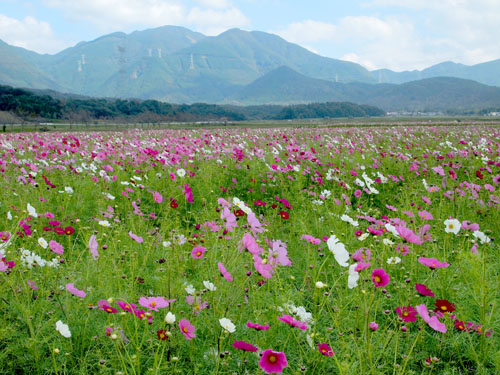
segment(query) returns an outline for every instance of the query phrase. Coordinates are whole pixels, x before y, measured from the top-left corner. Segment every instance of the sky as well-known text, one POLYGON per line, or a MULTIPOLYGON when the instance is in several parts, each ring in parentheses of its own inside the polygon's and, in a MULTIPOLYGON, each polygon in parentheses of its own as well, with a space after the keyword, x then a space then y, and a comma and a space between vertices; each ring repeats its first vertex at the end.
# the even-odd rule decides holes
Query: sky
POLYGON ((0 39, 8 43, 41 53, 53 54, 83 41, 90 41, 105 34, 118 31, 129 32, 167 25, 183 26, 206 35, 216 35, 230 28, 238 28, 250 31, 257 30, 273 33, 323 56, 356 62, 371 70, 385 68, 397 71, 422 69, 441 62, 450 61, 471 65, 500 58, 500 0, 253 0, 20 0, 0 0, 0 39))

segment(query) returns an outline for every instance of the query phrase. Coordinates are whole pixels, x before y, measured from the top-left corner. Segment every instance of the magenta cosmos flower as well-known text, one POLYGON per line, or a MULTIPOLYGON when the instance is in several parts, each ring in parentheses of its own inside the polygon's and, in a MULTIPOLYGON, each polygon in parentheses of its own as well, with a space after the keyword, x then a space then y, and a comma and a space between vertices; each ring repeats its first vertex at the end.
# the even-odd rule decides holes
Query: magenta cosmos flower
POLYGON ((193 259, 198 259, 202 258, 206 250, 203 246, 197 246, 192 250, 191 255, 193 259))
POLYGON ((322 354, 329 357, 334 355, 334 352, 333 352, 331 347, 325 343, 318 343, 318 351, 322 354))
POLYGON ((235 349, 246 351, 257 352, 258 350, 258 348, 244 341, 236 341, 236 339, 232 345, 235 349))
POLYGON ((395 309, 396 312, 399 316, 404 322, 415 322, 417 319, 417 310, 411 306, 400 306, 395 309))
POLYGON ((375 285, 375 287, 381 287, 386 286, 389 282, 390 279, 388 274, 386 273, 384 269, 375 269, 372 273, 371 278, 372 276, 372 280, 375 285))
POLYGON ((415 286, 418 293, 423 296, 435 297, 435 295, 432 291, 432 290, 426 287, 426 285, 417 283, 415 286))
POLYGON ((283 315, 282 317, 278 317, 279 320, 284 322, 292 326, 292 327, 296 327, 302 330, 306 330, 307 329, 307 325, 303 322, 296 320, 291 316, 289 315, 283 315))
POLYGON ((449 264, 445 262, 442 262, 434 258, 430 258, 420 257, 419 259, 418 257, 418 262, 425 266, 429 267, 432 269, 441 268, 445 268, 449 266, 449 264))
POLYGON ((197 336, 194 334, 195 328, 188 320, 183 318, 179 322, 179 328, 182 334, 184 334, 185 338, 188 340, 190 340, 197 336))
POLYGON ((261 325, 254 323, 252 323, 251 321, 247 322, 247 328, 252 328, 258 330, 268 330, 270 328, 268 324, 264 325, 265 326, 261 325))
POLYGON ((281 373, 286 366, 288 365, 285 353, 281 352, 274 352, 271 348, 261 352, 262 356, 259 362, 260 367, 267 373, 281 373))

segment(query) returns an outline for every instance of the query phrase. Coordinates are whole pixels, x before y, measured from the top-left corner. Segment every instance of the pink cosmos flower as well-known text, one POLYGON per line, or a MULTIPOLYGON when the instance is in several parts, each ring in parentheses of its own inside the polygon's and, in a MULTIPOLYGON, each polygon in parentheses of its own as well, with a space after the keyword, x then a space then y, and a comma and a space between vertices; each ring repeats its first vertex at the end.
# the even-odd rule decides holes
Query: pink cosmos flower
POLYGON ((141 297, 138 302, 142 306, 151 309, 151 310, 158 311, 159 308, 163 308, 168 307, 170 303, 175 302, 175 299, 166 299, 163 297, 141 297))
POLYGON ((410 243, 419 244, 423 244, 423 242, 418 235, 416 235, 413 231, 409 229, 405 226, 400 224, 395 226, 397 233, 405 240, 410 243))
POLYGON ((258 350, 258 348, 244 341, 236 341, 236 339, 232 345, 235 349, 246 351, 257 352, 258 350))
POLYGON ((417 319, 417 311, 413 307, 409 305, 410 306, 400 306, 395 309, 396 312, 399 316, 404 322, 415 322, 417 319))
POLYGON ((359 272, 371 266, 370 262, 359 262, 356 264, 355 271, 358 272, 359 272))
POLYGON ((184 318, 179 321, 179 328, 182 334, 184 334, 184 335, 187 340, 190 340, 197 336, 194 334, 195 328, 187 319, 184 318))
POLYGON ((369 323, 369 326, 370 330, 375 331, 377 331, 379 327, 379 323, 378 325, 377 323, 373 321, 369 323))
POLYGON ((269 261, 271 265, 279 264, 283 266, 292 266, 292 263, 287 254, 287 245, 280 240, 276 240, 271 243, 272 249, 269 249, 269 261))
POLYGON ((318 343, 318 351, 322 354, 329 357, 334 355, 334 352, 333 352, 331 347, 325 343, 318 343))
POLYGON ((284 316, 278 317, 278 320, 282 321, 292 326, 292 327, 296 327, 302 330, 306 330, 308 328, 307 327, 306 323, 296 320, 291 316, 289 315, 282 315, 284 316))
POLYGON ((422 220, 432 220, 434 219, 432 214, 429 212, 425 210, 423 210, 418 212, 419 215, 422 220))
POLYGON ((369 261, 371 258, 371 254, 370 249, 366 248, 360 248, 353 253, 352 258, 357 261, 360 262, 369 261))
POLYGON ((372 273, 371 277, 375 285, 375 287, 381 287, 386 286, 389 282, 390 279, 388 274, 386 273, 384 269, 375 269, 372 273))
POLYGON ((231 212, 227 206, 225 206, 222 213, 221 214, 221 218, 222 220, 226 219, 225 227, 228 232, 233 232, 234 228, 238 227, 236 219, 236 216, 231 212))
POLYGON ((255 255, 259 255, 264 252, 264 249, 260 248, 257 243, 254 237, 249 233, 245 233, 243 237, 243 241, 242 241, 244 246, 249 252, 255 256, 255 255))
POLYGON ((248 225, 249 225, 251 230, 254 235, 257 235, 257 233, 261 233, 265 230, 264 229, 259 221, 256 217, 255 213, 251 212, 247 215, 247 219, 248 225))
POLYGON ((158 192, 154 192, 153 195, 153 199, 154 199, 156 203, 162 203, 163 199, 162 195, 158 192))
POLYGON ((440 322, 436 316, 434 316, 430 317, 428 311, 428 310, 425 304, 415 306, 418 313, 422 318, 430 327, 439 332, 446 333, 447 330, 445 324, 440 322))
POLYGON ((190 188, 189 184, 185 184, 184 189, 183 187, 183 192, 188 203, 190 203, 194 202, 191 186, 190 188))
POLYGON ((5 242, 7 242, 9 240, 10 236, 11 236, 9 232, 5 231, 0 231, 0 241, 5 242))
POLYGON ((128 232, 128 233, 131 239, 135 240, 138 243, 143 243, 143 238, 135 234, 131 231, 128 232))
POLYGON ((225 269, 224 265, 220 262, 219 261, 217 265, 219 271, 222 275, 227 281, 232 282, 233 280, 233 276, 225 269))
POLYGON ((89 240, 89 249, 93 259, 96 260, 99 258, 99 254, 97 250, 98 246, 98 244, 96 240, 96 236, 94 235, 92 235, 89 240))
POLYGON ((72 294, 78 297, 84 298, 86 295, 86 294, 83 290, 79 290, 74 287, 74 283, 70 283, 66 284, 66 289, 72 294))
POLYGON ((264 351, 263 350, 261 358, 259 362, 260 367, 267 373, 281 373, 288 364, 286 357, 284 352, 274 352, 272 349, 268 349, 264 351))
POLYGON ((312 243, 310 244, 319 245, 321 242, 321 240, 314 237, 306 234, 302 236, 301 239, 306 240, 306 241, 312 243))
POLYGON ((33 290, 38 290, 38 288, 35 281, 33 281, 27 280, 27 283, 29 287, 33 290))
POLYGON ((267 324, 263 326, 258 324, 253 323, 251 321, 247 322, 247 328, 252 328, 258 330, 268 330, 270 328, 267 324))
POLYGON ((432 291, 432 290, 426 287, 426 285, 417 283, 415 286, 418 293, 423 296, 435 297, 435 295, 432 291))
POLYGON ((206 250, 203 246, 197 246, 192 250, 191 255, 193 259, 198 259, 202 258, 206 250))
POLYGON ((57 242, 53 240, 50 240, 49 245, 50 249, 55 253, 58 254, 63 254, 64 252, 63 246, 57 242))
POLYGON ((355 197, 358 198, 362 195, 362 191, 358 189, 354 192, 355 197))
POLYGON ((441 268, 445 268, 449 266, 449 264, 445 262, 441 262, 434 258, 430 258, 420 257, 418 258, 418 262, 425 266, 429 267, 432 269, 441 268))
POLYGON ((253 258, 254 262, 254 266, 257 272, 263 277, 269 280, 272 276, 273 266, 270 262, 266 262, 259 256, 254 254, 253 258))

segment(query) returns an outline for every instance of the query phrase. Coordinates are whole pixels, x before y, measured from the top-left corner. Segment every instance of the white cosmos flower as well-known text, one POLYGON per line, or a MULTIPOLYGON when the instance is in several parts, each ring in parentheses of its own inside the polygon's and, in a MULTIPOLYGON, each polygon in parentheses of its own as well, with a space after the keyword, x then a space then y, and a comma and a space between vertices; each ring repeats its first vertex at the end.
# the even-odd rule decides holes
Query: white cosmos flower
POLYGON ((10 220, 14 219, 13 218, 12 215, 10 211, 8 211, 7 215, 7 219, 10 220))
POLYGON ((399 238, 400 237, 396 229, 392 224, 388 223, 386 224, 385 225, 385 229, 386 227, 387 231, 394 235, 394 236, 399 238))
POLYGON ((315 284, 316 288, 321 289, 327 286, 327 285, 320 281, 317 281, 315 284))
POLYGON ((196 289, 192 286, 194 285, 190 284, 185 287, 185 289, 186 293, 190 295, 193 295, 196 291, 196 289))
POLYGON ((230 319, 225 318, 221 318, 220 320, 219 318, 220 325, 227 331, 234 334, 236 326, 235 328, 235 326, 230 319))
POLYGON ((343 267, 347 267, 348 265, 347 261, 349 260, 349 254, 345 248, 345 245, 339 241, 337 237, 333 234, 327 241, 327 243, 329 250, 333 253, 336 260, 339 264, 339 265, 343 267))
POLYGON ((109 221, 105 220, 102 220, 98 222, 98 224, 105 227, 109 227, 110 225, 109 221))
POLYGON ((382 240, 383 244, 390 246, 394 245, 394 242, 386 238, 385 238, 382 240))
POLYGON ((41 236, 38 240, 39 245, 43 247, 45 249, 47 248, 48 244, 46 240, 42 237, 41 236))
POLYGON ((473 236, 477 238, 481 241, 482 244, 487 243, 488 243, 492 240, 490 238, 485 235, 485 233, 479 230, 473 232, 473 236))
POLYGON ((366 232, 364 233, 359 237, 358 238, 359 241, 364 241, 367 237, 368 239, 369 233, 366 233, 366 232))
POLYGON ((183 169, 181 168, 177 170, 176 173, 178 176, 182 178, 183 177, 186 175, 186 171, 183 169))
POLYGON ((448 233, 458 234, 458 233, 461 228, 461 222, 456 219, 448 219, 444 221, 445 228, 445 232, 448 233))
POLYGON ((341 220, 350 224, 355 227, 358 227, 359 225, 358 221, 357 221, 353 219, 349 216, 345 214, 344 213, 341 217, 341 220))
POLYGON ((171 325, 175 323, 176 319, 175 315, 171 312, 169 311, 166 315, 164 320, 165 320, 166 323, 171 325))
POLYGON ((357 286, 357 282, 359 279, 359 273, 355 271, 357 264, 356 262, 355 264, 353 264, 349 267, 348 286, 349 289, 352 289, 356 287, 357 286))
POLYGON ((71 337, 71 333, 67 324, 62 323, 62 321, 60 320, 56 322, 56 330, 63 336, 67 338, 71 337))
POLYGON ((216 291, 216 289, 217 289, 215 285, 209 281, 203 281, 203 285, 206 286, 204 287, 210 291, 216 291))
POLYGON ((34 207, 32 206, 28 203, 27 204, 27 210, 29 215, 36 218, 38 217, 38 215, 34 207))
POLYGON ((387 259, 387 264, 397 264, 401 262, 401 258, 397 257, 391 257, 387 259))
POLYGON ((74 192, 73 188, 71 187, 65 187, 64 189, 66 193, 71 194, 74 192))

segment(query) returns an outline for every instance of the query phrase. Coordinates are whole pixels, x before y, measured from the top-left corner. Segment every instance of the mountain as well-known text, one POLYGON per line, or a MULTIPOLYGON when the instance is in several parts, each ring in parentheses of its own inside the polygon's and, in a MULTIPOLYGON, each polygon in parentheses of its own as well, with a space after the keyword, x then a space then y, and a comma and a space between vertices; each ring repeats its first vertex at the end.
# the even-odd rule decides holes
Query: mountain
POLYGON ((218 102, 272 70, 284 65, 310 77, 343 82, 357 81, 366 82, 375 82, 370 72, 358 64, 322 57, 272 34, 256 31, 248 32, 234 28, 216 36, 206 36, 181 27, 167 26, 129 34, 115 33, 106 35, 89 42, 83 42, 53 55, 42 55, 0 42, 0 83, 21 87, 53 90, 91 96, 154 99, 175 102, 218 102))
POLYGON ((396 72, 386 69, 375 70, 371 72, 374 79, 380 83, 392 83, 399 84, 422 79, 438 77, 452 77, 473 80, 488 85, 500 87, 500 59, 470 66, 451 62, 444 62, 430 67, 420 71, 418 70, 410 71, 396 72))
POLYGON ((481 84, 474 81, 448 77, 439 77, 409 82, 400 85, 392 84, 369 84, 356 82, 344 83, 337 83, 311 78, 301 74, 287 67, 280 67, 239 90, 231 99, 232 104, 254 105, 265 104, 289 104, 338 101, 377 106, 387 111, 430 111, 469 110, 492 107, 500 107, 500 88, 481 84))

